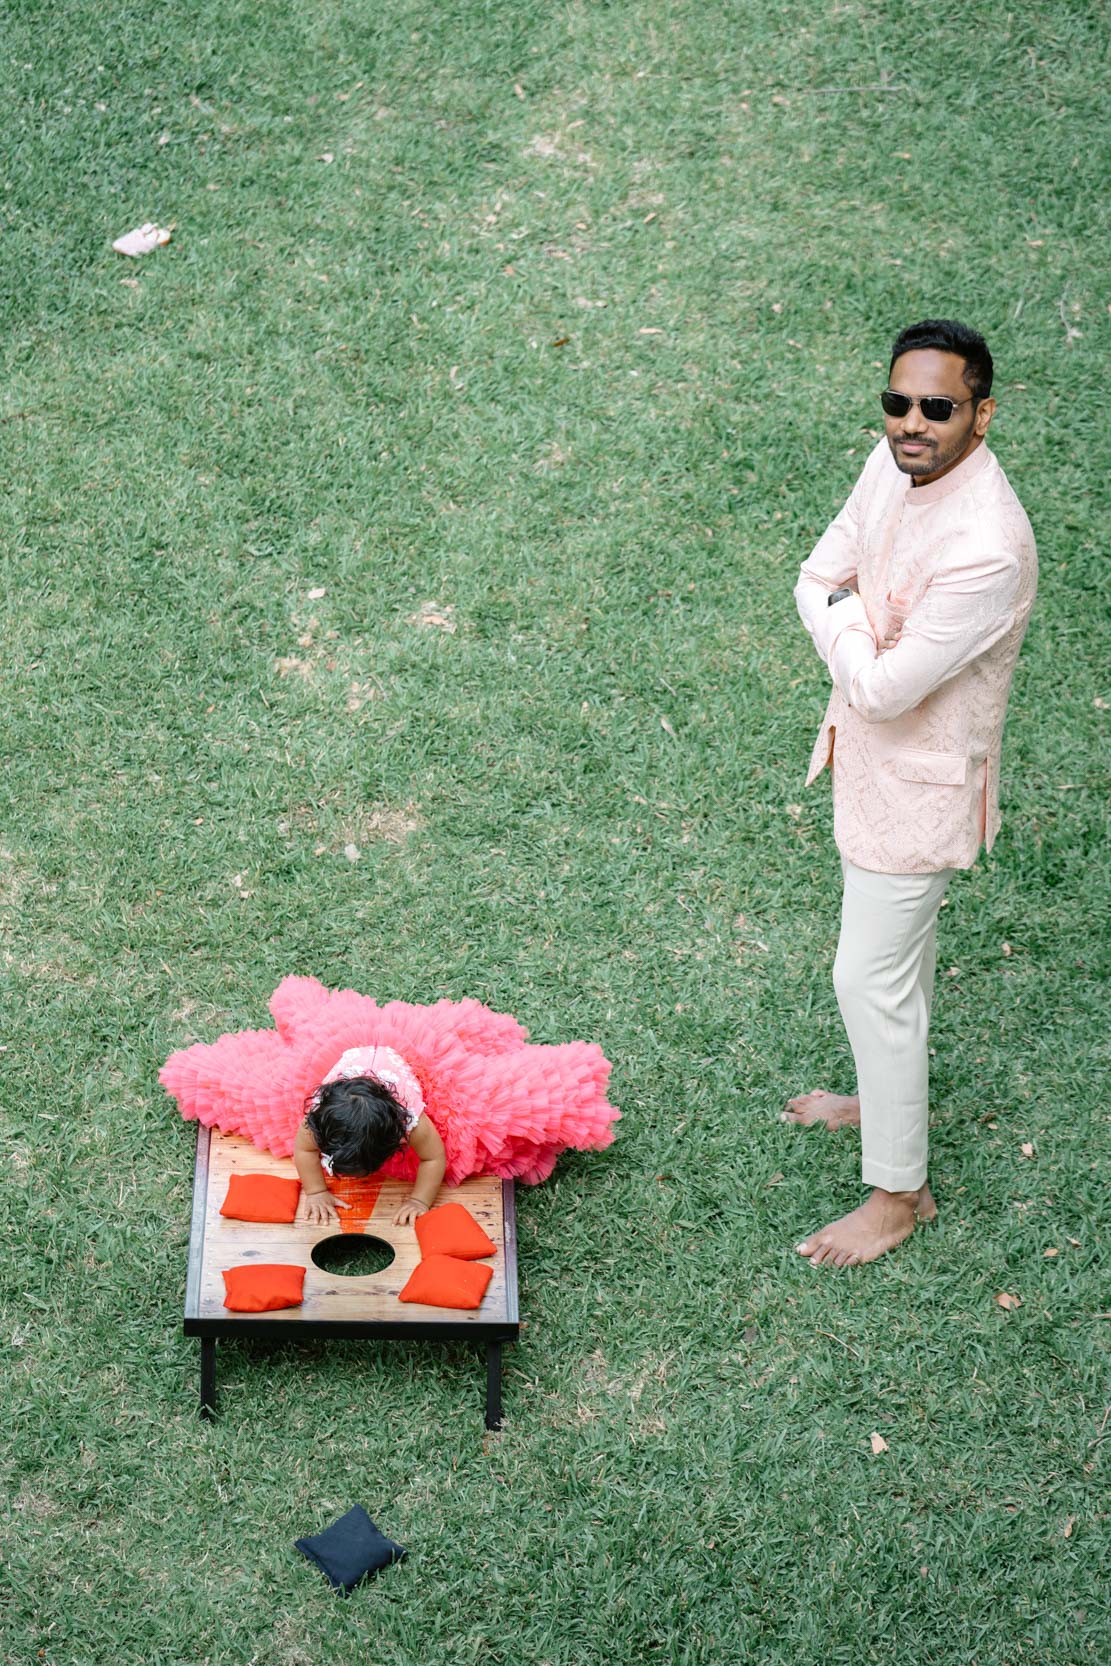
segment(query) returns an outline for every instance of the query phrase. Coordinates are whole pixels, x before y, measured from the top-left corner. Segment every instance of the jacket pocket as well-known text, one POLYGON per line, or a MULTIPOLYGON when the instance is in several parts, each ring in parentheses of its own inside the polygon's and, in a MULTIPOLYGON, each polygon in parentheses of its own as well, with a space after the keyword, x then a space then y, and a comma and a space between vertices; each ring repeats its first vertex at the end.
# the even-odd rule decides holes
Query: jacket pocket
POLYGON ((895 775, 903 781, 945 786, 962 786, 966 782, 969 764, 968 758, 964 755, 939 753, 905 749, 893 754, 892 763, 895 775))

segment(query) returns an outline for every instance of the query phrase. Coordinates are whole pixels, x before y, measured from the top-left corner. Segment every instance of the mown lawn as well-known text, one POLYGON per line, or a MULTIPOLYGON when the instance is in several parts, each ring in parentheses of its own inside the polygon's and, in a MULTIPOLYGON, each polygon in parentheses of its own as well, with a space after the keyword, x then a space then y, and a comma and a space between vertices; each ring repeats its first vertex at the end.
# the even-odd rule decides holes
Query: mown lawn
POLYGON ((1101 7, 1076 0, 911 13, 884 0, 591 4, 113 0, 8 0, 0 42, 2 714, 0 833, 4 1492, 0 1659, 12 1666, 641 1666, 1084 1665, 1107 1657, 1099 1464, 1107 1429, 1098 1250, 1105 1141, 1107 585, 1107 39, 1101 7), (795 569, 847 492, 877 434, 888 343, 901 324, 941 312, 982 327, 997 358, 995 448, 1035 523, 1043 581, 1007 728, 1003 837, 954 889, 943 919, 931 1175, 943 1220, 880 1265, 841 1277, 816 1273, 791 1246, 860 1195, 855 1140, 785 1129, 776 1116, 787 1094, 849 1077, 829 976, 839 889, 826 786, 801 787, 824 684, 790 599, 795 569), (223 1348, 221 1421, 196 1420, 196 1346, 180 1334, 193 1140, 156 1083, 170 1049, 264 1020, 267 995, 291 969, 387 998, 477 997, 520 1016, 537 1040, 598 1039, 613 1060, 620 1142, 519 1197, 524 1333, 508 1356, 505 1433, 483 1439, 477 1357, 416 1346, 223 1348), (291 1546, 359 1500, 411 1557, 340 1603, 291 1546), (174 227, 171 245, 133 264, 110 241, 149 218, 174 227))

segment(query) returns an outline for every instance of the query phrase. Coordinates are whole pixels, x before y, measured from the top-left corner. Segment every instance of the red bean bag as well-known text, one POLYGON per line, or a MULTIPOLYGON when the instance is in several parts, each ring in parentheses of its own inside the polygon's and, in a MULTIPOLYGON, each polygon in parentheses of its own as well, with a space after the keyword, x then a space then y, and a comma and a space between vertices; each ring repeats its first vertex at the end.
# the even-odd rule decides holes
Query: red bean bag
POLYGON ((470 1212, 459 1202, 451 1202, 423 1213, 416 1221, 416 1233, 423 1258, 438 1253, 464 1260, 475 1260, 496 1254, 496 1246, 470 1212))
POLYGON ((273 1223, 292 1223, 295 1217, 301 1188, 299 1179, 253 1173, 233 1175, 230 1179, 227 1193, 220 1210, 221 1215, 234 1219, 273 1223))
POLYGON ((288 1264, 253 1264, 234 1267, 223 1272, 226 1291, 224 1307, 235 1312, 255 1313, 298 1306, 303 1298, 304 1267, 288 1264))
POLYGON ((432 1254, 420 1262, 399 1295, 401 1301, 458 1309, 478 1309, 494 1272, 491 1267, 476 1261, 467 1261, 441 1254, 432 1254))

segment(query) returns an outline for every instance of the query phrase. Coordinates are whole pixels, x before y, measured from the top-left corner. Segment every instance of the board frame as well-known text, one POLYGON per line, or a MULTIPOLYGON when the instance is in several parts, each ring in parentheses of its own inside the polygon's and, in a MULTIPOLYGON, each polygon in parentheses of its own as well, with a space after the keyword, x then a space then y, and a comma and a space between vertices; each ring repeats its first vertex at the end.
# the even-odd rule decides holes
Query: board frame
POLYGON ((420 1339, 445 1342, 470 1341, 484 1345, 487 1364, 485 1426, 490 1431, 502 1427, 502 1346, 520 1333, 514 1181, 501 1180, 505 1293, 504 1316, 483 1320, 480 1312, 451 1318, 431 1317, 417 1305, 400 1304, 404 1310, 396 1319, 364 1318, 284 1318, 269 1314, 216 1314, 202 1311, 202 1281, 205 1264, 211 1163, 213 1140, 224 1137, 205 1126, 198 1126, 184 1309, 184 1335, 201 1339, 200 1412, 205 1419, 216 1416, 216 1346, 219 1339, 262 1339, 291 1341, 420 1339))

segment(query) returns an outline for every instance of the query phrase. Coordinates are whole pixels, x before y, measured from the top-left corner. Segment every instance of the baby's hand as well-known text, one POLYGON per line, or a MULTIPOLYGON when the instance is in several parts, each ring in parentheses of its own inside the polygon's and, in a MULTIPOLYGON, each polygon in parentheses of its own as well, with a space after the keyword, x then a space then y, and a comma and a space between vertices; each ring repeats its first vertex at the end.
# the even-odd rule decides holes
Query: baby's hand
POLYGON ((339 1226, 338 1207, 349 1208, 350 1204, 342 1200, 334 1198, 330 1191, 326 1191, 303 1195, 305 1224, 339 1226))
POLYGON ((429 1206, 417 1199, 409 1198, 403 1204, 394 1218, 394 1224, 405 1226, 413 1224, 418 1217, 427 1212, 429 1206))

